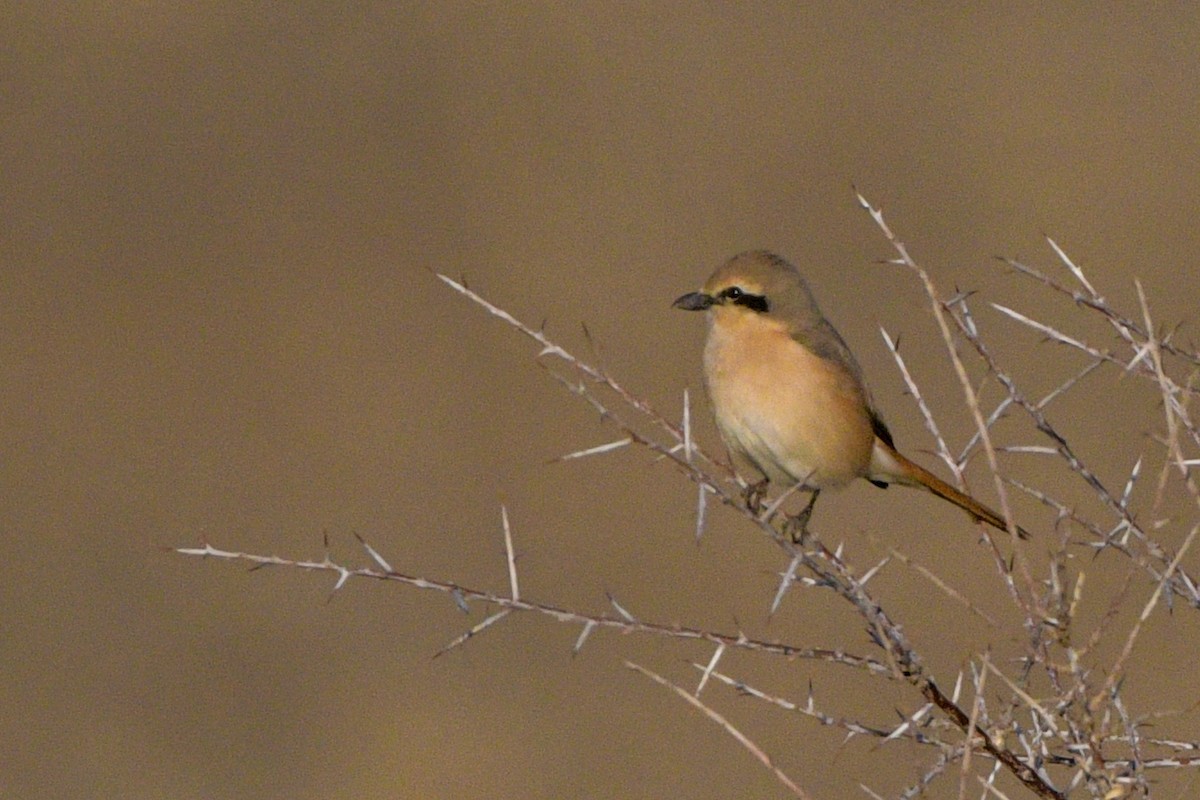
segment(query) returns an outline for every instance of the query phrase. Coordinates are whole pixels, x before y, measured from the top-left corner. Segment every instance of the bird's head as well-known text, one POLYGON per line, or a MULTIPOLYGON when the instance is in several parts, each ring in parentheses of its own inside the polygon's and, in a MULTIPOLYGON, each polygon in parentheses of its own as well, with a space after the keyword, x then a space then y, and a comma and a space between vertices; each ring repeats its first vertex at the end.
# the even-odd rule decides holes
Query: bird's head
POLYGON ((733 257, 713 272, 700 291, 685 294, 674 301, 673 307, 693 311, 714 309, 723 316, 759 315, 787 319, 795 315, 816 313, 816 304, 806 283, 795 267, 779 256, 766 251, 750 251, 733 257))

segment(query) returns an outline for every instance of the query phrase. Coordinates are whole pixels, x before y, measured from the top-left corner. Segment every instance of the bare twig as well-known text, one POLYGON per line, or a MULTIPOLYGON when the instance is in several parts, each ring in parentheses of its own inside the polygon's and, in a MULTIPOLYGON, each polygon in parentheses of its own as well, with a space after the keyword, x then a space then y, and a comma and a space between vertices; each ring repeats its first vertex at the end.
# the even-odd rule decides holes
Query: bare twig
POLYGON ((814 530, 800 544, 792 540, 783 508, 790 491, 761 508, 749 509, 743 499, 746 484, 722 458, 710 456, 695 442, 690 397, 685 391, 680 423, 667 419, 599 366, 585 362, 548 337, 449 277, 437 276, 447 285, 540 346, 535 362, 620 432, 611 441, 575 450, 555 460, 597 457, 635 446, 670 464, 697 486, 696 538, 704 532, 709 497, 734 511, 780 549, 784 559, 769 610, 773 615, 793 586, 806 598, 812 590, 832 591, 863 625, 876 651, 863 655, 752 638, 743 634, 641 620, 610 595, 608 613, 587 613, 529 600, 522 593, 508 508, 501 509, 508 594, 397 572, 380 553, 359 537, 372 567, 351 567, 336 562, 326 549, 321 560, 287 559, 202 546, 178 548, 181 554, 249 564, 253 570, 270 566, 325 572, 334 577, 333 595, 354 579, 382 580, 446 594, 464 611, 483 601, 491 612, 436 653, 459 648, 515 612, 531 613, 581 628, 570 652, 577 654, 596 631, 605 630, 708 643, 713 648, 693 694, 642 666, 627 665, 677 694, 718 724, 761 762, 796 796, 808 797, 757 744, 698 696, 712 681, 720 682, 771 706, 793 711, 852 737, 871 736, 883 745, 902 738, 937 754, 920 778, 899 795, 914 798, 958 764, 960 797, 978 780, 984 796, 1004 797, 996 782, 1006 772, 1037 797, 1062 798, 1083 786, 1096 799, 1128 791, 1149 792, 1148 770, 1200 766, 1200 743, 1145 736, 1151 715, 1136 715, 1120 692, 1146 623, 1161 602, 1170 609, 1174 597, 1200 609, 1199 583, 1182 568, 1200 533, 1200 519, 1169 523, 1187 531, 1174 551, 1151 536, 1165 523, 1148 517, 1142 496, 1153 490, 1153 515, 1171 487, 1182 486, 1196 512, 1200 503, 1192 468, 1200 465, 1200 432, 1191 417, 1200 358, 1156 331, 1140 284, 1141 319, 1130 319, 1102 297, 1082 268, 1052 239, 1049 245, 1070 276, 1069 286, 1010 259, 1011 268, 1072 299, 1084 314, 1099 314, 1117 340, 1108 347, 1000 303, 990 304, 1006 319, 1085 356, 1087 362, 1037 401, 1030 400, 990 351, 963 292, 946 298, 872 205, 858 196, 898 255, 897 259, 923 286, 976 430, 955 455, 892 339, 883 335, 938 451, 960 485, 972 454, 984 452, 1010 533, 1016 534, 1006 487, 1018 489, 1054 511, 1057 543, 1047 547, 1046 574, 1035 574, 1032 557, 1018 544, 1010 561, 1002 539, 981 528, 997 574, 1024 621, 1024 650, 1015 669, 1001 669, 987 648, 970 658, 947 694, 913 637, 875 590, 895 577, 882 567, 897 558, 974 615, 960 615, 964 625, 983 618, 991 632, 1003 629, 969 594, 889 546, 886 558, 864 572, 853 569, 841 546, 830 548, 814 530), (1167 455, 1153 488, 1143 475, 1149 464, 1141 452, 1124 457, 1123 486, 1111 489, 1050 421, 1048 408, 1104 369, 1150 382, 1162 403, 1166 431, 1159 439, 1167 455), (882 726, 817 709, 810 684, 806 702, 794 703, 726 675, 717 666, 731 650, 820 661, 905 684, 916 701, 896 725, 882 726), (1111 518, 1098 523, 1055 492, 999 475, 998 452, 1054 458, 1099 500, 1111 518), (1115 659, 1103 663, 1098 642, 1148 574, 1153 586, 1115 659), (1082 546, 1130 561, 1123 585, 1095 586, 1097 570, 1084 574, 1073 551, 1082 546), (1029 421, 1041 439, 1000 446, 992 441, 993 425, 1009 413, 1029 421), (974 357, 1003 395, 986 409, 965 359, 974 357), (1106 596, 1108 610, 1090 630, 1081 630, 1081 600, 1106 596))
POLYGON ((771 758, 752 740, 738 729, 721 714, 703 703, 697 696, 690 693, 654 672, 631 662, 625 661, 627 667, 651 679, 657 683, 672 690, 676 695, 704 713, 710 719, 719 725, 774 774, 776 778, 796 796, 808 800, 812 797, 806 792, 775 764, 771 758))

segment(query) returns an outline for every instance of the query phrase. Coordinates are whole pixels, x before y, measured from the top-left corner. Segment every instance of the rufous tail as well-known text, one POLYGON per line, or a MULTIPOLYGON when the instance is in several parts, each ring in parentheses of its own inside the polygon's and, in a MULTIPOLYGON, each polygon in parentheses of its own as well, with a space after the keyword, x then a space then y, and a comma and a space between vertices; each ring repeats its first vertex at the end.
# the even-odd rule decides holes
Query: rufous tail
MULTIPOLYGON (((972 497, 950 485, 901 454, 893 448, 887 446, 888 454, 893 459, 901 474, 891 476, 894 482, 915 487, 921 487, 966 511, 973 519, 984 522, 1006 533, 1008 528, 1003 516, 972 497)), ((1018 525, 1015 530, 1022 539, 1028 539, 1031 535, 1018 525)), ((884 444, 877 440, 876 447, 884 444)))

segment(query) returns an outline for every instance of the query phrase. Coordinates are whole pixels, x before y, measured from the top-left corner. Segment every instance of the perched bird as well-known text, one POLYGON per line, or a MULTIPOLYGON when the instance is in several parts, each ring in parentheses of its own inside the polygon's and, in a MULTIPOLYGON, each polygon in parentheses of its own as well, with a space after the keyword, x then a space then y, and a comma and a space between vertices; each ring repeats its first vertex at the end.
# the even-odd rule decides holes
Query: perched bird
MULTIPOLYGON (((821 312, 805 280, 793 265, 769 251, 752 251, 737 255, 718 268, 699 291, 680 296, 673 304, 678 309, 709 312, 709 326, 704 355, 704 378, 719 430, 730 452, 749 461, 770 482, 787 489, 797 486, 811 494, 808 505, 799 516, 801 532, 822 489, 840 487, 859 477, 884 488, 893 483, 923 488, 965 510, 972 517, 1006 532, 1006 522, 1000 514, 915 464, 896 450, 891 434, 873 405, 859 366, 844 340, 821 312)), ((749 495, 759 501, 766 486, 764 481, 749 495)), ((1024 539, 1029 534, 1018 527, 1017 531, 1024 539)))

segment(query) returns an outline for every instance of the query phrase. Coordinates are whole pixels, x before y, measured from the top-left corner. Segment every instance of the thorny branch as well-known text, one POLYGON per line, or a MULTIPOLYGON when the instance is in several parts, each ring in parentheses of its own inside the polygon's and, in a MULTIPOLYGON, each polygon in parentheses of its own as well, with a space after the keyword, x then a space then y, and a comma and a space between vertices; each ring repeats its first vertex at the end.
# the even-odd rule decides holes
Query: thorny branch
MULTIPOLYGON (((446 593, 465 611, 471 602, 482 602, 506 611, 521 611, 543 615, 562 623, 582 625, 589 635, 597 629, 606 629, 628 634, 640 634, 685 640, 706 641, 716 645, 798 659, 820 660, 864 670, 870 673, 888 675, 889 668, 879 661, 834 649, 811 648, 751 638, 742 633, 726 633, 683 626, 641 621, 610 599, 619 615, 587 613, 465 586, 456 582, 425 578, 400 572, 382 563, 379 568, 345 566, 335 561, 327 554, 322 560, 300 560, 219 549, 208 543, 198 547, 174 548, 180 554, 249 564, 251 568, 280 567, 330 573, 338 576, 335 591, 340 590, 349 578, 394 582, 419 589, 446 593)), ((575 649, 581 649, 583 642, 581 638, 575 649)))
MULTIPOLYGON (((1131 498, 1141 469, 1140 458, 1121 493, 1106 486, 1050 421, 1047 406, 1106 364, 1150 380, 1163 398, 1168 460, 1199 507, 1200 495, 1189 471, 1200 459, 1184 453, 1184 443, 1200 444, 1188 405, 1200 357, 1155 332, 1143 298, 1143 321, 1133 321, 1112 307, 1054 241, 1050 246, 1082 288, 1072 289, 1031 267, 1006 259, 1011 268, 1071 298, 1078 308, 1099 313, 1130 353, 1128 358, 1001 305, 992 306, 1012 320, 1089 357, 1087 365, 1039 401, 1030 400, 986 346, 964 294, 946 299, 869 202, 858 197, 899 255, 894 262, 910 269, 923 284, 977 430, 955 456, 891 340, 887 341, 942 457, 961 484, 965 464, 977 448, 985 454, 1012 537, 1013 557, 1003 556, 1005 543, 981 530, 1003 586, 1023 616, 1028 650, 1016 677, 1001 672, 986 653, 969 663, 973 698, 961 700, 962 674, 950 693, 945 692, 901 627, 866 586, 872 576, 889 562, 910 563, 900 552, 861 576, 815 535, 795 544, 770 507, 757 515, 743 503, 743 483, 724 462, 699 448, 692 437, 686 394, 682 424, 673 423, 599 367, 584 362, 545 335, 444 274, 437 278, 541 346, 536 360, 551 376, 621 431, 622 439, 573 452, 563 458, 593 457, 635 443, 665 459, 699 487, 698 533, 703 531, 705 505, 710 496, 739 513, 784 551, 788 563, 771 610, 794 585, 832 590, 855 610, 880 653, 875 657, 754 639, 743 635, 641 621, 610 597, 616 615, 584 613, 527 599, 520 593, 507 508, 502 511, 510 595, 400 573, 364 542, 375 568, 347 567, 329 558, 308 561, 222 550, 209 545, 177 549, 182 554, 336 574, 335 592, 351 578, 389 581, 450 595, 462 609, 480 601, 498 609, 443 649, 455 648, 515 612, 537 613, 580 628, 576 652, 597 629, 708 642, 716 648, 693 694, 643 667, 629 666, 687 699, 755 755, 794 795, 808 797, 751 739, 697 698, 710 678, 777 708, 794 711, 855 736, 906 740, 936 749, 936 757, 920 779, 898 795, 913 798, 959 763, 963 794, 974 757, 992 764, 987 777, 975 776, 991 792, 1002 797, 994 783, 1002 769, 1039 797, 1063 798, 1080 786, 1097 799, 1148 793, 1147 769, 1200 766, 1200 743, 1148 738, 1142 730, 1147 718, 1132 714, 1119 692, 1141 626, 1159 600, 1181 599, 1200 609, 1200 589, 1181 563, 1200 529, 1195 523, 1175 553, 1154 540, 1136 519, 1131 498), (715 669, 727 648, 826 662, 909 683, 924 703, 896 727, 873 725, 817 710, 810 689, 807 704, 783 700, 715 669), (1082 545, 1120 554, 1153 579, 1155 587, 1112 669, 1086 665, 1105 625, 1096 627, 1080 647, 1071 640, 1086 573, 1068 570, 1067 549, 1082 545), (1070 504, 1000 473, 1001 452, 1055 455, 1098 497, 1115 519, 1111 529, 1084 517, 1070 504), (1046 579, 1036 577, 1031 557, 1017 541, 1006 486, 1020 490, 1056 512, 1059 545, 1050 554, 1046 579), (1010 410, 1021 410, 1048 444, 998 445, 992 441, 992 425, 1010 410), (986 412, 958 344, 965 341, 1006 394, 992 410, 986 412), (1181 382, 1166 359, 1177 359, 1189 373, 1181 382), (1050 692, 1032 690, 1038 667, 1050 692), (1001 688, 983 689, 988 674, 998 677, 1001 688)), ((1128 594, 1129 581, 1112 595, 1109 621, 1128 594)), ((925 569, 923 573, 950 595, 978 610, 925 569)))

